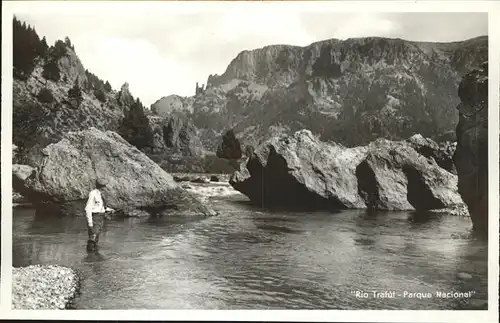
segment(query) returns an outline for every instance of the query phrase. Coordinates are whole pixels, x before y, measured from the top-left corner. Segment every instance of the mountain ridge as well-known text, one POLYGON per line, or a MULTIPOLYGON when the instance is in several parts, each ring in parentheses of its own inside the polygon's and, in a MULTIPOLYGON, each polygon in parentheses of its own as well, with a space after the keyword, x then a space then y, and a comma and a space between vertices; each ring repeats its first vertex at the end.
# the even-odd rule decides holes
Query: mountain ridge
POLYGON ((488 36, 480 36, 462 41, 446 43, 437 43, 408 41, 398 38, 371 37, 351 38, 345 40, 329 39, 313 43, 307 46, 279 45, 270 45, 255 49, 242 51, 233 58, 222 75, 212 74, 208 76, 206 89, 188 98, 170 95, 155 102, 151 109, 160 113, 169 113, 163 103, 172 99, 176 101, 176 114, 182 113, 204 132, 210 130, 218 134, 204 141, 207 146, 212 141, 217 141, 226 129, 235 128, 238 136, 251 145, 257 145, 269 137, 266 129, 273 127, 289 133, 305 127, 321 135, 323 140, 336 140, 349 146, 365 144, 378 137, 397 140, 419 133, 437 140, 454 140, 454 126, 458 118, 455 107, 459 100, 455 90, 461 77, 487 59, 488 36))

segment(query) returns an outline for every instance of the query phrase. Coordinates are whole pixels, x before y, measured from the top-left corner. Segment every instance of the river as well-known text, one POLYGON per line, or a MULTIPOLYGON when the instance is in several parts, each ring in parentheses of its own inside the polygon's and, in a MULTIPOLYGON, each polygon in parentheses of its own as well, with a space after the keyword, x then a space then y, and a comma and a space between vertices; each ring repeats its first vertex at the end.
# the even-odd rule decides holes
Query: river
MULTIPOLYGON (((13 209, 13 265, 17 267, 33 264, 57 264, 71 267, 79 272, 82 279, 80 293, 73 302, 76 309, 487 309, 487 242, 470 235, 470 219, 446 215, 417 214, 413 212, 369 212, 362 210, 352 210, 335 213, 319 212, 312 213, 263 210, 251 205, 243 195, 220 195, 208 199, 220 216, 207 218, 167 218, 154 220, 139 218, 113 219, 107 222, 99 242, 100 248, 98 254, 87 254, 86 249, 86 229, 84 216, 59 218, 46 214, 37 214, 34 209, 27 207, 13 209), (448 298, 437 297, 437 292, 448 293, 455 292, 471 292, 448 298), (391 293, 374 295, 373 291, 391 293)), ((213 184, 199 184, 200 191, 213 184)))

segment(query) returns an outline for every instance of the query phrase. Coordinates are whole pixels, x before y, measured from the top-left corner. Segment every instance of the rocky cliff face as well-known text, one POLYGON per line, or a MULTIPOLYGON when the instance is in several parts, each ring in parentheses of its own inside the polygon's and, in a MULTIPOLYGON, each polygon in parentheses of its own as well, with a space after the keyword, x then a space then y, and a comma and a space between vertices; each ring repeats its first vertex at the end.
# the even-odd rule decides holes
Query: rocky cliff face
MULTIPOLYGON (((265 140, 281 133, 290 133, 306 128, 321 135, 322 140, 333 140, 349 146, 365 144, 379 137, 396 140, 407 138, 416 133, 438 140, 455 140, 454 128, 459 116, 455 108, 459 101, 456 88, 463 74, 478 66, 488 56, 488 38, 484 37, 453 43, 426 43, 371 37, 341 41, 333 39, 315 43, 305 47, 280 45, 242 52, 231 62, 223 75, 209 75, 206 88, 190 98, 175 97, 175 109, 190 118, 198 128, 212 130, 220 137, 228 128, 233 128, 245 144, 257 145, 265 140)), ((172 96, 156 101, 152 108, 158 111, 172 111, 172 96)))
POLYGON ((458 174, 458 189, 468 207, 475 230, 480 231, 487 235, 488 229, 488 63, 486 62, 477 69, 465 75, 457 91, 461 101, 457 108, 460 114, 459 122, 456 129, 457 139, 457 147, 454 156, 454 160, 458 174))
POLYGON ((203 153, 203 147, 199 137, 198 131, 189 120, 186 120, 173 115, 164 117, 158 116, 148 116, 149 123, 154 135, 155 141, 154 152, 158 153, 165 152, 187 156, 201 156, 203 153))
POLYGON ((48 144, 59 141, 65 133, 94 127, 103 130, 117 130, 123 118, 124 107, 118 103, 118 93, 113 91, 103 92, 103 97, 98 98, 93 90, 84 67, 75 52, 70 47, 66 47, 66 52, 56 62, 61 75, 59 80, 46 79, 43 75, 46 58, 40 59, 29 77, 25 80, 13 79, 13 112, 14 116, 13 143, 18 146, 24 163, 36 164, 41 157, 40 150, 48 144), (81 90, 81 101, 72 100, 68 93, 76 83, 81 90))

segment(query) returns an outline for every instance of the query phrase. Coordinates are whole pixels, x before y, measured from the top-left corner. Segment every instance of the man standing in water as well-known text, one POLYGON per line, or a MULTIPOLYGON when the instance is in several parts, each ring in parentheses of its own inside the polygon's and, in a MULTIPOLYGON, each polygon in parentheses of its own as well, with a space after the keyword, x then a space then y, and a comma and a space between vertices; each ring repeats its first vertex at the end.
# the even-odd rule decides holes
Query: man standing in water
POLYGON ((106 212, 113 212, 114 210, 110 208, 106 207, 104 198, 103 199, 101 190, 107 185, 106 181, 102 179, 98 179, 96 182, 96 188, 89 193, 89 197, 85 208, 88 230, 89 238, 87 244, 87 250, 91 251, 95 250, 97 245, 100 233, 102 229, 106 212))

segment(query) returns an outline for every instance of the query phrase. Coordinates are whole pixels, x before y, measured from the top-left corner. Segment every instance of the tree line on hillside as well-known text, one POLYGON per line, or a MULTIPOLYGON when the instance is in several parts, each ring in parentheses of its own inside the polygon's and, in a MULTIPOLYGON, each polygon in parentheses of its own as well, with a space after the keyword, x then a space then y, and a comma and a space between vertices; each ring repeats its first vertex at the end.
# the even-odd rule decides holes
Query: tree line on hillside
MULTIPOLYGON (((68 82, 66 74, 62 73, 59 66, 59 60, 68 53, 68 49, 75 50, 68 36, 64 41, 58 40, 49 48, 45 37, 40 38, 34 27, 13 17, 13 72, 14 78, 23 81, 27 80, 38 63, 43 67, 42 77, 53 82, 68 82)), ((14 134, 17 138, 16 142, 22 146, 29 138, 33 139, 39 126, 48 122, 51 118, 50 108, 44 108, 44 104, 62 104, 56 101, 49 87, 40 90, 36 95, 36 101, 15 106, 13 113, 14 134)), ((138 98, 126 103, 123 108, 124 116, 121 126, 117 129, 119 134, 130 143, 140 149, 146 149, 153 146, 153 136, 147 116, 147 110, 138 98)), ((69 102, 77 102, 72 107, 79 108, 84 99, 83 92, 94 95, 98 100, 104 104, 108 103, 106 99, 106 94, 112 92, 112 87, 108 81, 104 81, 90 71, 85 70, 86 81, 81 87, 78 78, 67 92, 69 102)))
MULTIPOLYGON (((53 45, 49 47, 45 37, 40 38, 34 27, 13 17, 13 74, 15 79, 25 80, 30 76, 38 62, 43 62, 43 71, 42 75, 45 79, 57 82, 61 80, 61 72, 58 65, 58 60, 62 57, 67 54, 67 49, 75 50, 74 46, 68 36, 64 41, 58 39, 53 45)), ((87 82, 85 91, 102 91, 102 93, 108 93, 112 91, 112 87, 108 81, 105 82, 87 70, 85 71, 88 82, 87 82)), ((102 95, 98 95, 98 99, 102 99, 102 95)))
POLYGON ((14 16, 13 25, 13 77, 20 79, 26 79, 31 73, 35 67, 37 58, 44 57, 49 49, 45 36, 41 40, 34 28, 24 22, 20 21, 14 16))

